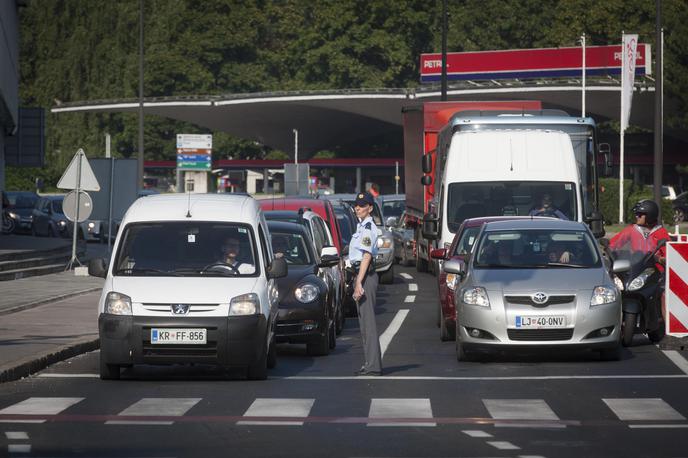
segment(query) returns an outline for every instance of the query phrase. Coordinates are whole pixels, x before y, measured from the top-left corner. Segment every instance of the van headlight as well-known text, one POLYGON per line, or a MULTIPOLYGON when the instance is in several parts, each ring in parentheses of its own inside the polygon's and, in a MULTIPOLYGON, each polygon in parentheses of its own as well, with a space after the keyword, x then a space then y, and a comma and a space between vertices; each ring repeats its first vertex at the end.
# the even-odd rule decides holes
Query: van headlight
POLYGON ((295 289, 295 296, 298 301, 302 303, 308 303, 313 301, 318 298, 319 292, 319 288, 315 285, 311 283, 306 283, 299 286, 295 289))
POLYGON ((628 287, 628 291, 636 291, 643 288, 648 278, 654 273, 655 269, 651 267, 646 269, 629 283, 628 287))
POLYGON ((229 311, 229 316, 244 316, 257 314, 260 309, 260 303, 258 295, 255 293, 249 293, 243 295, 237 296, 231 299, 229 311))
POLYGON ((391 248, 393 244, 393 240, 389 237, 385 235, 381 236, 377 239, 377 247, 380 248, 391 248))
POLYGON ((475 287, 464 290, 461 298, 464 303, 470 305, 474 305, 484 307, 489 307, 490 305, 489 299, 486 290, 482 287, 475 287))
POLYGON ((616 289, 605 286, 598 286, 593 289, 590 305, 593 306, 608 304, 614 302, 617 298, 617 294, 616 289))
POLYGON ((104 312, 109 314, 118 315, 132 315, 132 310, 131 299, 129 296, 116 292, 109 292, 106 297, 104 308, 104 312))

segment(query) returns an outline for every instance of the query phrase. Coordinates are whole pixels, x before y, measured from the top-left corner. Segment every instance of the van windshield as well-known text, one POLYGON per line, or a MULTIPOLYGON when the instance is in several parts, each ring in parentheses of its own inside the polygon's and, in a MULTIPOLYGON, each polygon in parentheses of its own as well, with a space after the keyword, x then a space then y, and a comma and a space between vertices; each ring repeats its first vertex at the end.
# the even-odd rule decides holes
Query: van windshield
POLYGON ((230 223, 202 222, 155 222, 130 224, 126 226, 115 261, 114 275, 121 276, 256 276, 258 272, 255 242, 253 231, 249 226, 230 223))
POLYGON ((447 203, 447 222, 450 232, 455 233, 465 219, 478 217, 493 216, 547 216, 561 219, 576 220, 576 197, 574 184, 565 182, 475 182, 471 183, 451 183, 448 188, 447 203))

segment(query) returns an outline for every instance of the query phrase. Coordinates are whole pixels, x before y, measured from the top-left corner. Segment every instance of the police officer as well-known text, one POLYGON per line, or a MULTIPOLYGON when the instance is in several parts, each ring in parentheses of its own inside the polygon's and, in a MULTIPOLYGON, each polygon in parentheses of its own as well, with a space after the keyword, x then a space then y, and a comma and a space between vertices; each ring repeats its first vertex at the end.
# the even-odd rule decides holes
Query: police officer
POLYGON ((357 195, 354 205, 356 215, 359 220, 356 232, 352 236, 349 251, 349 259, 354 269, 354 286, 353 297, 356 301, 364 353, 364 364, 356 374, 377 376, 382 375, 381 353, 375 318, 376 292, 378 281, 378 276, 374 269, 374 259, 377 253, 377 228, 370 215, 373 209, 374 199, 370 193, 362 193, 357 195))

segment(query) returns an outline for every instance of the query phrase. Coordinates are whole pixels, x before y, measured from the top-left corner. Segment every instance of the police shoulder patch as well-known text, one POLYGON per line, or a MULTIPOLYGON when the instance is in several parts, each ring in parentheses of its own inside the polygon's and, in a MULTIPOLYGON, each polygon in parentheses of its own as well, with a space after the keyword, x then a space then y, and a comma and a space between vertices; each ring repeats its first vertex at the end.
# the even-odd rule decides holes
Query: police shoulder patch
POLYGON ((370 247, 372 242, 370 237, 367 236, 363 238, 361 243, 362 243, 363 246, 370 247))
POLYGON ((369 222, 364 225, 365 230, 366 229, 369 230, 373 229, 372 228, 371 222, 369 222))

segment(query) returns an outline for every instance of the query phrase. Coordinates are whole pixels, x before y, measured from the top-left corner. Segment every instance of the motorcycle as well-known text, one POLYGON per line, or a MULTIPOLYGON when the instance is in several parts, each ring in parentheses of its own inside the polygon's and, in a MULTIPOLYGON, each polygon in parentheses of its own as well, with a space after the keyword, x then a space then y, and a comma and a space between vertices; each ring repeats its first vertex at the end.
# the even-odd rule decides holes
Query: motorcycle
POLYGON ((645 253, 626 249, 617 249, 609 252, 615 266, 614 271, 614 280, 622 295, 622 325, 621 330, 623 346, 630 346, 636 333, 645 334, 651 342, 656 343, 664 337, 665 327, 661 312, 661 303, 664 287, 664 273, 657 268, 656 254, 667 243, 663 239, 653 251, 645 253), (628 265, 618 268, 620 260, 628 260, 628 265))

